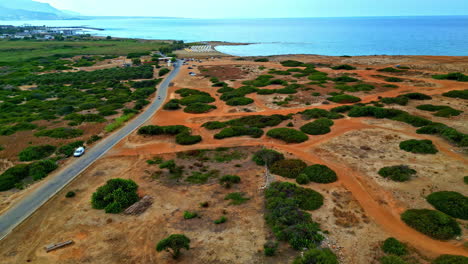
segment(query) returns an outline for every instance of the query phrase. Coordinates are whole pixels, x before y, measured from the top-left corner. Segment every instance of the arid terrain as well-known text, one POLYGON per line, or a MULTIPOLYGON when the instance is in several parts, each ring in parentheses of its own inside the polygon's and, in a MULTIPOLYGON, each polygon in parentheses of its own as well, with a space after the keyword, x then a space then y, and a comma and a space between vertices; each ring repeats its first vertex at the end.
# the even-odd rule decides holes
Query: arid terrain
MULTIPOLYGON (((207 93, 217 100, 211 104, 217 108, 205 113, 195 114, 177 110, 159 110, 146 125, 183 125, 191 129, 191 133, 203 137, 200 143, 189 146, 176 144, 173 135, 143 136, 135 132, 118 144, 0 242, 0 263, 236 263, 289 263, 300 254, 281 241, 276 257, 265 257, 262 246, 275 236, 264 220, 265 206, 264 190, 271 180, 296 182, 278 175, 266 176, 265 167, 256 165, 251 155, 265 147, 283 153, 287 158, 300 159, 309 165, 322 163, 337 173, 338 181, 329 184, 311 183, 300 186, 315 190, 324 196, 324 204, 320 209, 310 212, 314 221, 320 224, 326 238, 322 243, 336 253, 341 263, 350 264, 376 263, 383 253, 379 246, 389 237, 394 237, 407 245, 410 252, 406 259, 410 263, 428 263, 438 256, 444 254, 468 256, 468 221, 457 218, 463 234, 452 240, 436 240, 413 229, 399 218, 406 209, 421 208, 434 209, 424 198, 435 191, 453 191, 468 195, 463 177, 468 175, 467 149, 436 135, 418 134, 415 127, 396 120, 346 116, 335 120, 330 132, 322 135, 309 135, 306 141, 299 143, 287 143, 264 134, 257 138, 246 136, 215 139, 214 135, 220 131, 201 126, 207 122, 224 121, 255 115, 290 115, 290 119, 263 130, 287 127, 298 129, 309 122, 299 112, 314 108, 328 110, 347 104, 327 101, 331 92, 340 92, 332 82, 311 83, 307 76, 301 77, 271 73, 271 69, 284 72, 291 68, 281 65, 281 61, 294 60, 315 65, 315 69, 333 78, 345 75, 376 87, 369 91, 345 92, 361 99, 364 104, 415 92, 431 96, 431 100, 409 100, 406 105, 388 104, 386 108, 397 109, 452 127, 462 133, 468 133, 468 105, 466 99, 446 97, 441 94, 454 90, 468 89, 468 82, 432 79, 432 75, 453 72, 468 73, 468 57, 369 56, 365 57, 336 57, 296 55, 269 57, 267 61, 256 61, 252 58, 227 57, 189 61, 183 68, 171 87, 166 101, 182 98, 176 91, 183 88, 195 89, 207 93), (137 183, 139 197, 153 196, 153 203, 142 215, 107 214, 91 207, 90 198, 97 188, 113 178, 131 179, 137 183), (300 85, 295 94, 246 94, 255 102, 242 106, 230 106, 220 99, 221 94, 210 79, 214 77, 235 89, 242 87, 244 82, 269 73, 277 79, 300 85), (156 243, 171 234, 184 234, 191 239, 191 249, 183 252, 180 259, 174 261, 168 253, 155 251, 156 243), (183 177, 189 177, 194 172, 211 173, 212 177, 200 184, 172 178, 167 171, 147 162, 156 158, 171 160, 184 168, 183 177), (406 164, 418 172, 408 182, 394 182, 377 174, 381 167, 406 164), (411 139, 430 139, 439 151, 433 155, 409 153, 399 148, 399 142, 411 139), (445 105, 464 112, 457 116, 441 117, 415 107, 422 104, 445 105), (242 181, 228 189, 218 183, 221 175, 238 175, 242 181), (239 205, 232 205, 224 197, 231 192, 241 192, 250 199, 239 205), (46 254, 44 245, 73 239, 72 245, 46 254), (377 70, 397 65, 406 66, 408 70, 397 72, 382 72, 377 70), (348 63, 356 68, 352 70, 334 70, 329 67, 348 63), (185 221, 183 211, 196 211, 199 217, 185 221), (224 215, 227 223, 217 225, 212 222, 224 215), (64 197, 69 190, 77 193, 72 199, 64 197), (399 82, 387 82, 388 77, 402 78, 399 82), (208 201, 207 208, 199 205, 208 201), (196 150, 204 150, 202 157, 196 150)), ((283 88, 274 83, 260 88, 265 89, 283 88)))

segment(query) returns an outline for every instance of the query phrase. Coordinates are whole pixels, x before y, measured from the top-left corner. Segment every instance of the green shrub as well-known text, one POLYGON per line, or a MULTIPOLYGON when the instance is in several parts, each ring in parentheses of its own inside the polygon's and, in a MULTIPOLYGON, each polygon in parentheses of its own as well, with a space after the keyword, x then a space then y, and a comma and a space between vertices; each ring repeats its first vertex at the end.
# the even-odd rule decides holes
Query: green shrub
POLYGON ((282 66, 289 67, 297 67, 304 66, 304 63, 299 61, 291 60, 288 60, 280 62, 282 66))
POLYGON ((66 193, 65 197, 67 198, 71 198, 76 196, 76 193, 74 191, 70 191, 66 193))
POLYGON ((232 106, 242 106, 251 104, 255 101, 253 99, 245 97, 234 97, 236 98, 232 98, 226 101, 226 104, 232 106))
POLYGON ((396 239, 392 237, 391 237, 387 239, 383 242, 382 249, 385 253, 394 255, 401 256, 408 254, 408 251, 405 244, 402 243, 396 239))
POLYGON ((333 70, 354 70, 357 68, 347 64, 342 64, 344 65, 340 65, 332 67, 333 70))
POLYGON ((294 129, 288 128, 275 128, 267 132, 267 136, 277 139, 282 140, 288 143, 300 143, 308 140, 308 136, 304 133, 300 131, 294 129))
POLYGON ((245 193, 235 192, 233 193, 227 194, 224 199, 225 200, 231 200, 229 204, 230 205, 239 205, 244 203, 251 199, 247 197, 245 197, 245 193))
POLYGON ((242 117, 237 119, 233 119, 225 122, 224 123, 231 126, 245 126, 252 127, 263 128, 271 126, 276 126, 278 125, 285 120, 289 119, 289 117, 287 116, 279 115, 275 114, 270 116, 256 115, 242 117))
POLYGON ((435 116, 442 117, 446 117, 459 116, 464 111, 457 110, 450 107, 448 107, 443 109, 442 109, 438 111, 433 115, 435 116))
POLYGON ((38 137, 47 137, 65 139, 69 139, 79 137, 83 135, 83 130, 79 129, 67 128, 54 128, 56 129, 42 130, 40 131, 35 133, 34 135, 38 137))
POLYGON ((380 263, 383 264, 409 264, 398 256, 390 255, 388 256, 384 256, 380 259, 380 263))
POLYGON ((451 255, 441 255, 432 262, 432 264, 464 264, 468 263, 468 257, 463 256, 451 255))
POLYGON ((468 135, 462 133, 452 128, 440 123, 432 123, 428 125, 421 128, 416 131, 416 133, 421 134, 436 134, 450 141, 456 143, 459 147, 464 147, 468 146, 468 135))
POLYGON ((403 72, 403 70, 396 69, 392 67, 385 67, 387 68, 379 69, 376 71, 383 72, 387 72, 394 73, 403 72))
POLYGON ((233 184, 237 184, 241 182, 241 178, 239 176, 235 175, 225 175, 221 177, 219 181, 221 185, 222 185, 226 188, 228 188, 233 184))
POLYGON ((206 104, 210 103, 215 102, 215 99, 209 95, 203 94, 194 94, 181 98, 183 99, 178 100, 178 102, 182 105, 188 106, 195 103, 202 103, 206 104))
POLYGON ((409 98, 407 99, 416 100, 428 100, 432 99, 432 97, 428 95, 416 92, 412 93, 409 93, 401 95, 402 96, 409 98))
POLYGON ((314 81, 318 83, 325 83, 329 78, 328 79, 328 74, 324 72, 314 71, 316 72, 311 73, 308 77, 309 80, 314 81))
POLYGON ((451 73, 439 75, 435 75, 431 76, 435 79, 444 80, 453 80, 463 82, 468 82, 468 76, 462 73, 457 72, 455 73, 451 73))
POLYGON ((381 168, 378 172, 378 174, 385 178, 389 178, 394 181, 402 182, 407 181, 412 177, 410 176, 416 174, 416 171, 412 169, 405 165, 396 165, 398 166, 393 166, 381 168))
POLYGON ((83 146, 84 142, 85 141, 76 141, 71 143, 70 143, 60 147, 58 150, 58 153, 64 155, 65 157, 69 157, 72 156, 76 148, 83 146))
POLYGON ((38 127, 37 125, 25 122, 20 122, 22 123, 18 123, 12 126, 6 126, 2 128, 0 126, 0 135, 5 136, 11 135, 19 131, 23 131, 32 130, 36 129, 38 127))
POLYGON ((142 127, 138 130, 138 134, 143 135, 161 135, 165 134, 172 135, 176 135, 184 132, 188 132, 191 130, 187 127, 182 125, 164 126, 151 125, 142 127))
POLYGON ((343 118, 343 116, 335 112, 328 112, 327 110, 315 108, 313 109, 308 109, 299 113, 301 114, 303 119, 307 120, 314 119, 323 118, 334 119, 338 119, 343 118))
POLYGON ((184 112, 189 113, 199 114, 200 113, 206 113, 212 110, 218 108, 215 106, 202 103, 193 103, 184 108, 184 112))
POLYGON ((465 196, 457 192, 447 191, 441 191, 439 192, 435 192, 431 194, 426 198, 428 202, 432 205, 438 210, 453 217, 465 220, 468 220, 468 197, 465 196))
POLYGON ((278 242, 274 241, 267 241, 264 245, 264 252, 265 256, 274 256, 276 253, 278 246, 278 242))
POLYGON ((98 188, 96 192, 92 196, 91 202, 94 209, 104 209, 106 213, 112 213, 116 214, 121 212, 131 205, 138 201, 139 199, 137 192, 138 186, 134 181, 117 178, 115 179, 108 180, 106 184, 98 188))
POLYGON ((34 162, 28 165, 29 169, 28 174, 28 176, 32 177, 34 181, 39 180, 45 178, 48 174, 58 168, 58 166, 55 161, 49 159, 47 160, 42 160, 34 162))
POLYGON ((173 99, 171 100, 163 106, 163 109, 166 110, 177 110, 181 108, 180 104, 179 103, 180 101, 176 99, 173 99))
POLYGON ((159 252, 163 251, 167 251, 171 252, 173 259, 177 259, 180 255, 180 250, 183 249, 189 250, 190 248, 190 239, 184 235, 180 234, 173 234, 168 237, 158 242, 156 246, 156 250, 159 252), (168 250, 170 249, 171 251, 168 250))
POLYGON ((8 169, 0 175, 0 191, 5 191, 10 189, 15 188, 15 184, 20 183, 25 178, 29 176, 29 165, 27 164, 19 164, 8 169))
POLYGON ((125 114, 117 118, 111 123, 107 125, 104 129, 105 131, 109 133, 114 131, 123 126, 125 122, 126 122, 131 119, 137 114, 133 113, 127 113, 129 114, 125 114))
POLYGON ((403 105, 403 106, 408 104, 409 100, 408 97, 402 96, 398 96, 396 97, 386 97, 381 99, 380 102, 384 103, 385 104, 394 104, 403 105))
POLYGON ((434 154, 438 152, 436 148, 433 144, 431 140, 418 140, 412 139, 414 140, 409 140, 401 142, 400 145, 400 149, 404 150, 408 152, 422 154, 434 154))
POLYGON ((349 105, 342 105, 344 106, 339 106, 331 109, 330 111, 334 113, 342 113, 347 112, 353 108, 355 106, 349 105))
POLYGON ((335 82, 344 82, 342 83, 351 82, 355 82, 359 81, 358 79, 345 75, 341 76, 331 79, 335 82))
POLYGON ((54 153, 56 149, 56 147, 51 145, 42 145, 38 146, 30 146, 26 148, 19 153, 19 157, 20 161, 31 161, 36 160, 43 159, 48 157, 54 153))
POLYGON ((218 133, 214 135, 215 140, 216 139, 221 139, 233 137, 244 136, 250 136, 254 138, 258 138, 262 136, 264 132, 260 129, 255 127, 231 126, 233 127, 224 128, 218 133))
POLYGON ((177 135, 176 136, 176 143, 182 145, 193 145, 198 143, 202 141, 202 137, 198 135, 191 135, 189 132, 185 131, 187 132, 183 132, 177 135))
POLYGON ((369 84, 365 84, 361 83, 363 84, 358 84, 350 86, 351 85, 336 85, 335 88, 343 91, 351 92, 366 91, 370 91, 376 88, 375 87, 375 86, 369 84))
POLYGON ((307 124, 304 125, 299 129, 303 132, 310 135, 322 135, 331 132, 331 131, 330 127, 335 123, 331 120, 326 118, 320 118, 322 119, 317 119, 317 120, 307 124))
POLYGON ((344 94, 341 94, 337 95, 327 98, 327 100, 337 103, 343 103, 341 104, 350 103, 360 102, 361 100, 360 98, 355 96, 344 94))
POLYGON ((271 169, 271 173, 279 175, 288 178, 294 178, 298 177, 301 172, 307 167, 307 165, 304 161, 297 159, 283 159, 277 161, 272 164, 271 169))
POLYGON ((338 258, 337 257, 330 249, 326 248, 323 249, 319 248, 314 248, 304 252, 303 256, 300 256, 296 258, 293 262, 293 264, 307 264, 311 263, 318 264, 339 264, 338 258))
POLYGON ((259 58, 254 60, 256 62, 269 62, 269 59, 267 58, 259 58))
POLYGON ((299 187, 294 184, 286 182, 273 182, 265 192, 266 204, 266 212, 265 217, 267 224, 272 230, 279 240, 286 241, 296 250, 301 250, 304 248, 315 247, 325 238, 317 232, 321 231, 318 224, 312 221, 310 214, 302 210, 315 210, 319 208, 323 205, 323 196, 315 191, 308 189, 299 187))
POLYGON ((215 220, 214 221, 215 224, 221 224, 226 222, 227 221, 227 217, 223 216, 222 215, 219 219, 215 220))
MULTIPOLYGON (((217 171, 211 171, 207 173, 203 173, 195 171, 192 171, 192 175, 186 178, 185 181, 194 184, 204 184, 212 177, 214 177, 218 175, 217 171)), ((172 173, 174 177, 176 177, 180 174, 177 172, 176 173, 172 173)))
POLYGON ((465 176, 464 179, 464 183, 467 184, 468 184, 468 176, 465 176))
POLYGON ((210 122, 205 123, 201 126, 209 130, 214 130, 224 128, 228 125, 222 122, 216 121, 212 121, 210 122))
POLYGON ((395 77, 389 77, 385 78, 385 81, 388 82, 403 82, 403 80, 399 78, 395 77))
POLYGON ((426 209, 410 209, 405 212, 401 215, 401 219, 408 225, 416 230, 433 238, 443 240, 447 240, 461 234, 461 230, 458 224, 454 219, 447 215, 438 211, 426 209))
POLYGON ((187 220, 195 218, 198 216, 198 213, 194 212, 184 211, 184 212, 183 216, 185 220, 187 220))
POLYGON ((301 173, 297 176, 296 181, 297 183, 303 185, 310 183, 309 177, 305 173, 301 173))
POLYGON ((163 68, 159 70, 158 74, 160 77, 165 75, 171 71, 167 68, 163 68))
POLYGON ((457 98, 464 99, 468 99, 468 89, 464 89, 466 90, 455 90, 444 93, 442 95, 446 97, 457 98))
POLYGON ((335 172, 326 166, 324 165, 317 164, 307 167, 303 170, 303 173, 307 175, 308 179, 313 182, 320 183, 331 183, 337 181, 337 176, 335 172))
POLYGON ((257 165, 262 166, 266 165, 269 166, 280 160, 284 160, 284 155, 274 150, 263 148, 262 150, 258 151, 254 154, 252 159, 257 165))

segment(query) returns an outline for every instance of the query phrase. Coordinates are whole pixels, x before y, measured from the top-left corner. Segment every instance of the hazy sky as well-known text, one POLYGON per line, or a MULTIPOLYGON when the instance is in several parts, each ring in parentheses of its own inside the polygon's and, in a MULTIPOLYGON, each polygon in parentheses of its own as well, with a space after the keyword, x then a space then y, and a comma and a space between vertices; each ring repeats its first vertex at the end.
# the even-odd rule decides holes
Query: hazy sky
POLYGON ((253 17, 257 18, 266 17, 325 17, 348 16, 394 16, 417 15, 468 15, 468 0, 462 0, 174 0, 170 1, 166 0, 35 0, 42 2, 47 2, 60 9, 65 9, 78 12, 84 15, 105 16, 161 16, 203 18, 244 18, 253 17))

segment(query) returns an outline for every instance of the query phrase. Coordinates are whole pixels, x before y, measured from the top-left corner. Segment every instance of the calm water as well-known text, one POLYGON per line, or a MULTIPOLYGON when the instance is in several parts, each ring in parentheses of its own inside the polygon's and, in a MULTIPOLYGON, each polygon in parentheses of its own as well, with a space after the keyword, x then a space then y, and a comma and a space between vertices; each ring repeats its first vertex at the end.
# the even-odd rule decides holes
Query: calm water
POLYGON ((155 39, 175 39, 189 42, 200 41, 220 41, 250 43, 256 44, 245 46, 226 46, 218 47, 219 51, 234 55, 246 56, 261 55, 301 54, 342 55, 375 55, 379 54, 396 55, 468 55, 468 16, 451 16, 446 17, 394 17, 372 18, 317 18, 295 19, 155 19, 108 19, 61 21, 0 21, 1 24, 21 25, 25 23, 34 25, 67 26, 84 25, 106 29, 96 33, 97 35, 121 37, 155 39))

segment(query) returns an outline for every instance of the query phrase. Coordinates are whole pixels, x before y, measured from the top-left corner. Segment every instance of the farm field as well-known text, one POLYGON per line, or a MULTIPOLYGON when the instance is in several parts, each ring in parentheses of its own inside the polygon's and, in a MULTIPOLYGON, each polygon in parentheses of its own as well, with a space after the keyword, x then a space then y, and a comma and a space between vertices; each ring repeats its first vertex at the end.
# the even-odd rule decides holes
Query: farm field
MULTIPOLYGON (((467 218, 466 203, 468 127, 467 117, 468 61, 466 57, 372 56, 366 57, 336 57, 295 55, 257 58, 225 57, 188 61, 174 81, 164 106, 141 128, 122 141, 40 209, 0 243, 0 263, 293 263, 301 263, 301 252, 315 247, 328 248, 330 263, 384 263, 382 259, 399 258, 400 263, 433 263, 440 255, 468 256, 467 218), (138 185, 137 197, 152 196, 152 204, 142 214, 128 215, 117 209, 104 206, 98 211, 93 195, 100 186, 115 178, 129 179, 138 185), (172 234, 183 234, 190 239, 190 250, 184 250, 176 261, 165 250, 157 251, 155 244, 172 234), (47 254, 43 246, 71 239, 75 243, 47 254), (396 253, 384 246, 392 236, 403 249, 396 253), (452 208, 444 200, 449 194, 439 192, 451 192, 455 204, 452 208), (427 221, 415 223, 415 218, 427 221), (445 222, 431 222, 442 218, 445 222)), ((85 123, 91 129, 83 134, 89 136, 102 130, 105 124, 85 123)), ((18 161, 11 155, 0 152, 8 162, 5 169, 18 161)), ((6 136, 1 144, 8 149, 23 149, 8 145, 6 136)), ((18 190, 0 193, 14 198, 18 190)), ((463 263, 467 258, 457 257, 463 263)))

